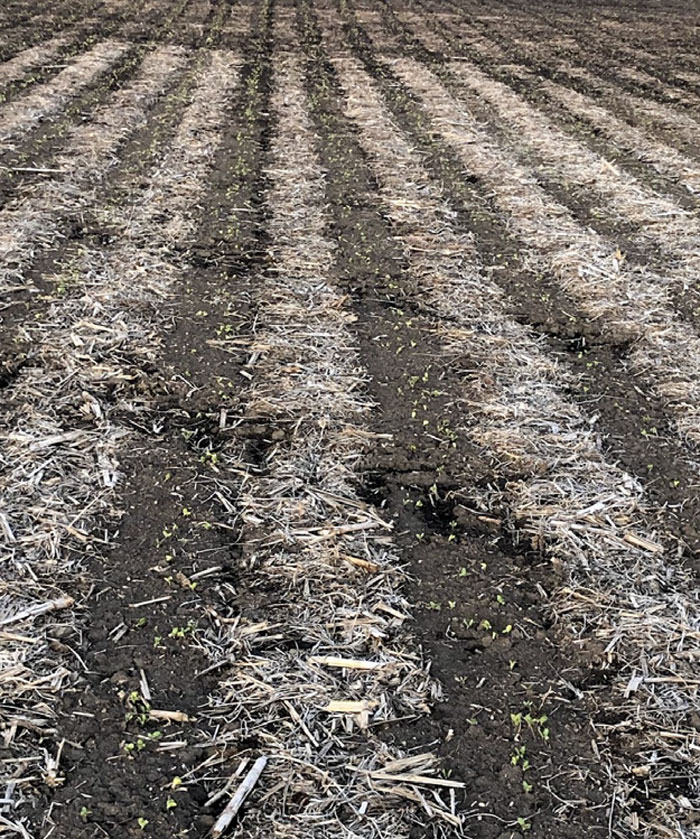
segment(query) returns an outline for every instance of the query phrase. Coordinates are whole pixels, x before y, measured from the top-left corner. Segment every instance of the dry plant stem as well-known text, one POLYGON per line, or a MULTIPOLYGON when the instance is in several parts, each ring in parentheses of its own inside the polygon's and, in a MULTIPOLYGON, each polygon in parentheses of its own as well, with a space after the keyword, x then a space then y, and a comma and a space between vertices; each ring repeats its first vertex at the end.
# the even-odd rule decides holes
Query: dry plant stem
POLYGON ((529 173, 516 163, 508 152, 496 144, 483 129, 445 90, 433 73, 412 59, 399 59, 391 64, 395 73, 419 99, 441 137, 454 149, 467 169, 483 180, 499 210, 505 214, 514 233, 528 249, 524 256, 529 266, 536 270, 552 273, 586 316, 596 320, 614 343, 634 342, 628 358, 632 367, 647 378, 660 396, 667 400, 679 432, 695 443, 700 442, 700 339, 693 329, 676 316, 664 285, 664 278, 639 267, 628 266, 615 244, 580 225, 566 208, 548 196, 529 173))
POLYGON ((88 52, 80 56, 54 78, 23 96, 0 107, 0 150, 6 149, 12 145, 11 141, 41 121, 59 112, 69 99, 89 84, 100 74, 105 72, 128 48, 127 44, 114 41, 106 41, 100 43, 88 52))
POLYGON ((23 50, 12 58, 0 64, 0 85, 7 85, 22 79, 28 71, 40 66, 51 62, 69 42, 69 39, 63 36, 59 36, 23 50))
POLYGON ((93 202, 100 180, 115 162, 115 153, 122 141, 146 120, 148 104, 160 94, 173 74, 184 65, 185 57, 182 48, 168 46, 157 48, 144 59, 139 76, 126 87, 118 91, 92 115, 92 120, 73 128, 64 151, 52 160, 52 167, 61 173, 58 177, 44 182, 26 194, 18 195, 0 210, 0 293, 10 293, 16 288, 25 288, 23 272, 37 254, 54 244, 60 236, 60 222, 65 215, 85 208, 93 202))
MULTIPOLYGON (((123 417, 141 409, 133 388, 157 352, 168 314, 165 304, 187 267, 173 260, 173 243, 194 228, 197 203, 206 188, 209 170, 224 129, 230 93, 237 79, 235 55, 219 51, 209 54, 170 151, 152 175, 111 250, 86 250, 64 271, 75 281, 68 294, 53 305, 47 320, 26 326, 37 349, 30 364, 6 387, 0 424, 0 507, 5 525, 3 550, 4 572, 0 622, 11 623, 16 634, 4 634, 0 642, 0 678, 13 703, 0 711, 6 744, 15 758, 2 764, 5 778, 21 778, 23 766, 34 767, 26 776, 44 775, 42 754, 22 731, 46 732, 53 723, 53 701, 65 685, 78 679, 79 665, 48 643, 56 621, 38 618, 50 608, 69 608, 60 585, 71 586, 94 542, 102 541, 95 529, 95 516, 113 516, 120 450, 131 443, 134 433, 123 417)), ((153 52, 149 72, 166 76, 180 56, 169 48, 153 52)), ((75 616, 62 613, 60 620, 75 621, 75 616)))
MULTIPOLYGON (((359 128, 358 137, 378 179, 385 209, 404 245, 408 270, 436 314, 451 325, 441 327, 446 351, 458 355, 467 346, 475 371, 464 396, 472 414, 469 435, 492 454, 504 473, 520 476, 507 482, 503 494, 495 488, 482 492, 483 511, 508 504, 517 535, 545 548, 555 563, 564 566, 568 580, 551 601, 564 635, 579 646, 594 641, 604 644, 613 670, 616 715, 624 715, 618 729, 633 731, 640 739, 635 770, 643 778, 652 807, 638 834, 651 837, 669 829, 688 839, 695 833, 685 824, 683 806, 663 794, 664 776, 671 771, 691 780, 700 770, 700 750, 692 719, 700 707, 700 599, 692 577, 677 560, 673 546, 662 547, 654 530, 644 528, 653 511, 646 510, 642 489, 632 477, 604 460, 599 439, 587 418, 561 395, 560 387, 568 383, 568 372, 546 355, 525 328, 506 317, 503 292, 479 269, 472 237, 454 228, 449 207, 405 137, 396 129, 371 80, 354 58, 334 60, 346 98, 346 112, 359 128)), ((635 807, 634 786, 628 768, 615 758, 616 725, 599 731, 599 747, 609 760, 610 792, 616 801, 615 829, 627 836, 626 818, 635 807)))
POLYGON ((474 92, 493 107, 500 127, 514 146, 535 153, 542 162, 538 167, 555 180, 567 186, 575 185, 594 192, 605 199, 604 213, 615 219, 621 216, 639 230, 632 235, 642 245, 654 244, 664 252, 683 261, 679 276, 668 277, 670 283, 687 284, 696 273, 700 255, 700 224, 697 219, 673 201, 654 192, 631 175, 619 170, 603 157, 553 124, 547 116, 528 103, 505 84, 490 77, 470 62, 460 61, 449 64, 451 71, 463 86, 474 92))
POLYGON ((258 758, 253 766, 239 786, 219 818, 216 822, 211 832, 212 839, 218 839, 227 829, 232 821, 238 813, 249 794, 250 794, 258 781, 267 763, 267 758, 263 756, 258 758))
MULTIPOLYGON (((407 606, 400 594, 397 561, 387 530, 372 508, 360 503, 356 495, 357 469, 366 444, 360 433, 372 406, 363 391, 363 376, 342 295, 329 283, 334 248, 325 237, 324 178, 317 159, 297 60, 289 53, 277 51, 272 109, 278 128, 271 147, 269 206, 273 267, 259 279, 260 304, 253 354, 257 357, 245 418, 287 431, 243 481, 239 501, 244 569, 275 592, 265 623, 248 616, 223 626, 210 645, 216 650, 225 632, 232 667, 212 712, 236 721, 226 728, 231 741, 254 734, 269 762, 256 793, 265 805, 251 804, 243 820, 246 834, 294 837, 404 837, 417 814, 414 806, 401 801, 384 780, 382 793, 367 773, 382 769, 391 755, 369 724, 426 712, 434 686, 426 674, 403 620, 377 608, 381 602, 406 615, 407 606), (365 703, 360 714, 327 712, 333 701, 365 703), (346 553, 366 560, 374 570, 367 574, 342 559, 346 553), (265 643, 270 630, 283 631, 281 645, 265 643)), ((455 826, 460 820, 447 809, 415 793, 429 816, 455 826)), ((277 41, 292 37, 278 21, 277 41)))

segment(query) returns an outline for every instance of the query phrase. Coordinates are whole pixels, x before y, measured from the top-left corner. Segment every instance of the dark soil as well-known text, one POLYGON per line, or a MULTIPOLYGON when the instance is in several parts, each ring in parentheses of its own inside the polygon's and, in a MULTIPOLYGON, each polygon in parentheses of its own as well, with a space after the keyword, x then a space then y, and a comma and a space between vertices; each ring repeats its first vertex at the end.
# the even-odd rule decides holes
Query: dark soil
MULTIPOLYGON (((187 279, 164 314, 171 321, 160 355, 148 369, 138 370, 138 397, 150 399, 150 412, 120 416, 136 433, 113 516, 98 523, 105 542, 85 557, 83 577, 59 582, 84 605, 80 629, 55 631, 56 648, 85 662, 82 677, 63 698, 54 734, 40 743, 52 755, 64 740, 60 769, 67 781, 51 791, 42 785, 29 816, 37 838, 205 837, 222 805, 206 803, 256 743, 217 740, 217 721, 206 704, 226 670, 208 670, 202 632, 245 608, 255 614, 277 607, 274 590, 255 594, 239 554, 240 525, 215 492, 225 490, 233 502, 238 477, 220 473, 215 453, 232 441, 243 442, 253 464, 272 442, 273 428, 240 420, 246 398, 245 367, 255 332, 256 278, 269 266, 266 199, 272 47, 272 4, 258 4, 250 39, 229 28, 236 8, 222 0, 211 4, 174 2, 103 20, 135 45, 111 75, 84 93, 54 120, 30 133, 11 164, 50 162, 70 127, 134 72, 139 58, 157 42, 184 43, 194 51, 222 46, 241 50, 240 88, 231 103, 229 123, 199 215, 198 235, 172 249, 188 268, 187 279), (172 721, 151 720, 143 696, 145 679, 151 707, 187 715, 172 721)), ((553 622, 549 597, 561 582, 547 556, 521 541, 507 509, 508 472, 469 442, 469 347, 458 359, 444 355, 434 315, 406 271, 396 231, 378 209, 381 203, 352 126, 343 116, 334 72, 320 41, 312 2, 297 0, 298 25, 318 151, 327 174, 328 235, 338 244, 335 280, 348 294, 362 363, 370 375, 369 391, 378 406, 371 431, 390 436, 365 457, 361 494, 395 524, 395 539, 411 578, 404 593, 415 604, 413 630, 443 692, 430 718, 404 720, 385 729, 386 739, 416 751, 437 750, 450 774, 468 783, 461 804, 472 839, 574 839, 609 836, 606 781, 591 742, 602 704, 610 701, 611 668, 595 644, 573 648, 553 622), (488 485, 503 488, 504 508, 479 513, 472 498, 488 485)), ((458 225, 474 232, 479 255, 508 294, 510 312, 580 377, 581 390, 570 395, 596 416, 610 456, 644 481, 651 501, 666 513, 658 528, 680 542, 688 562, 700 571, 700 503, 692 450, 673 433, 666 407, 625 365, 629 347, 582 316, 550 279, 525 269, 520 248, 484 187, 434 135, 398 79, 376 62, 370 43, 345 2, 339 4, 348 44, 377 81, 400 127, 408 133, 455 211, 458 225)), ((192 90, 191 69, 154 105, 146 125, 126 143, 103 189, 101 204, 128 208, 163 155, 192 90)), ((65 220, 66 240, 36 262, 30 274, 43 296, 23 297, 2 313, 0 388, 18 374, 32 350, 15 340, 23 320, 44 316, 54 291, 47 277, 85 242, 109 248, 113 235, 89 216, 65 220)), ((423 51, 387 9, 384 20, 405 49, 440 71, 445 57, 423 51)), ((19 1, 11 6, 15 35, 29 42, 33 9, 19 1)), ((32 185, 31 177, 13 182, 0 174, 0 199, 32 185)), ((562 196, 586 223, 593 222, 590 205, 579 196, 562 196)), ((67 14, 68 4, 45 7, 46 19, 67 14)), ((621 739, 615 761, 624 766, 629 745, 621 739)), ((99 15, 100 8, 86 3, 81 10, 99 15)), ((489 6, 472 7, 488 17, 489 6)))
MULTIPOLYGON (((396 521, 397 540, 414 579, 408 595, 418 606, 416 628, 433 671, 445 688, 445 701, 438 704, 431 719, 392 727, 385 734, 411 748, 434 741, 455 776, 468 781, 469 836, 497 837, 518 826, 518 817, 532 824, 532 836, 576 836, 603 823, 594 807, 600 801, 596 771, 586 730, 591 712, 560 685, 561 679, 580 684, 591 678, 585 663, 557 651, 558 640, 546 615, 546 590, 556 584, 546 563, 515 548, 501 523, 501 510, 486 518, 473 512, 468 489, 499 480, 493 466, 471 447, 462 431, 469 419, 460 403, 468 357, 457 367, 441 353, 434 323, 402 268, 401 257, 392 244, 393 230, 377 211, 376 187, 365 166, 352 129, 338 110, 338 94, 333 74, 321 50, 313 48, 307 76, 322 160, 328 173, 327 199, 333 214, 332 234, 339 245, 338 279, 352 295, 363 361, 372 376, 371 392, 381 407, 376 430, 393 436, 366 460, 366 497, 396 521), (559 772, 565 772, 574 797, 587 800, 588 812, 579 812, 567 823, 555 816, 556 804, 548 785, 559 772), (558 733, 547 742, 532 731, 518 739, 511 717, 530 708, 547 716, 558 733), (425 433, 423 419, 433 428, 453 428, 457 434, 440 442, 425 433), (516 749, 523 746, 534 756, 526 773, 513 760, 516 749), (428 384, 418 392, 410 380, 428 374, 428 384), (588 781, 577 784, 569 775, 579 770, 588 781), (429 403, 415 420, 416 400, 429 403), (577 754, 575 770, 570 755, 577 754)), ((312 13, 302 5, 300 15, 308 43, 317 39, 312 13)))
MULTIPOLYGON (((216 454, 234 431, 219 430, 221 410, 233 410, 240 403, 238 370, 247 358, 243 348, 239 360, 208 342, 221 336, 224 324, 241 340, 250 324, 245 306, 248 272, 265 252, 260 242, 264 195, 263 163, 268 133, 270 9, 262 6, 244 57, 238 94, 231 103, 228 134, 216 160, 217 172, 200 207, 201 226, 196 241, 181 243, 182 257, 194 266, 168 313, 173 323, 157 366, 139 372, 154 406, 152 415, 122 418, 138 432, 132 453, 120 466, 125 473, 117 506, 121 522, 104 521, 112 546, 88 559, 83 591, 65 586, 85 602, 86 620, 80 637, 69 639, 86 663, 84 678, 65 698, 59 713, 57 740, 67 740, 60 765, 67 782, 48 798, 44 793, 33 820, 37 826, 49 812, 44 829, 59 839, 129 836, 151 835, 179 837, 206 836, 222 806, 205 806, 212 786, 221 787, 249 744, 216 745, 216 720, 205 714, 207 701, 221 678, 216 668, 206 672, 211 660, 197 641, 203 629, 221 613, 230 616, 238 584, 236 528, 213 490, 235 485, 235 477, 220 474, 216 454), (150 689, 152 709, 184 712, 188 721, 149 720, 142 699, 142 670, 150 689), (192 778, 189 774, 208 758, 213 768, 192 778), (234 170, 239 190, 230 190, 234 170), (207 786, 198 781, 203 773, 211 780, 207 786), (139 824, 148 812, 149 825, 139 824)), ((124 202, 160 156, 192 87, 188 76, 155 110, 148 125, 132 139, 122 155, 124 166, 104 201, 124 202)))

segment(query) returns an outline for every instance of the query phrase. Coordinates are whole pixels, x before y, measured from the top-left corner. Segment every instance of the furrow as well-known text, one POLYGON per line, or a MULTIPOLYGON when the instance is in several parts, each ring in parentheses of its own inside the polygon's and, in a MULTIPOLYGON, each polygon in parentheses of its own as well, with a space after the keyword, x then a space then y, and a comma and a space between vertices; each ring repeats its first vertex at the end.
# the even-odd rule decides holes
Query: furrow
MULTIPOLYGON (((172 254, 174 245, 198 224, 195 216, 226 121, 230 95, 237 79, 235 55, 215 51, 208 55, 190 105, 185 110, 171 149, 153 172, 113 248, 87 248, 58 274, 57 281, 71 279, 75 288, 53 307, 47 320, 28 327, 37 351, 7 390, 7 408, 2 417, 3 458, 0 485, 8 566, 14 570, 5 593, 15 628, 27 641, 3 645, 5 673, 14 664, 20 676, 41 667, 53 677, 15 694, 16 706, 5 723, 11 728, 13 718, 32 718, 38 690, 44 693, 39 733, 52 736, 58 753, 37 747, 36 737, 17 736, 7 742, 15 761, 36 763, 34 772, 17 789, 36 809, 32 820, 58 837, 73 837, 92 813, 92 802, 103 775, 102 754, 121 763, 117 825, 126 814, 134 831, 143 818, 161 832, 191 827, 192 809, 183 786, 179 813, 170 813, 158 779, 166 764, 172 777, 182 772, 181 759, 155 758, 156 778, 142 775, 159 738, 139 735, 151 747, 135 766, 117 727, 101 735, 100 718, 113 715, 112 701, 117 703, 119 717, 138 718, 145 708, 133 697, 126 701, 108 680, 111 691, 93 702, 83 659, 64 645, 49 645, 57 620, 37 617, 32 608, 49 598, 68 610, 76 599, 81 610, 90 591, 85 576, 101 579, 100 556, 119 517, 120 462, 138 439, 133 424, 145 407, 142 384, 159 350, 169 317, 167 304, 186 275, 187 265, 172 254), (93 751, 85 752, 71 736, 71 725, 81 717, 94 720, 93 751), (60 695, 69 713, 56 719, 56 700, 60 695), (147 814, 133 810, 145 796, 151 808, 147 814), (61 757, 66 736, 73 744, 61 757)), ((180 53, 163 47, 152 54, 150 67, 165 76, 180 53)), ((77 615, 58 618, 65 638, 75 635, 77 615)), ((114 820, 114 812, 106 809, 94 813, 97 822, 114 820)), ((81 651, 93 667, 102 659, 91 650, 81 651)), ((172 721, 182 734, 187 714, 175 715, 172 721)), ((137 603, 141 592, 136 584, 127 596, 137 603)), ((9 777, 14 771, 12 762, 5 767, 9 777)), ((109 795, 94 804, 107 806, 109 795)))
MULTIPOLYGON (((478 261, 469 237, 452 228, 452 213, 404 136, 392 124, 391 116, 356 59, 334 60, 347 96, 347 111, 359 127, 359 139, 377 175, 387 215, 395 224, 415 286, 443 320, 442 339, 455 357, 468 350, 475 372, 468 383, 465 402, 471 414, 468 434, 500 464, 505 488, 482 491, 479 504, 484 513, 507 502, 518 538, 531 541, 566 569, 566 581, 553 596, 550 606, 559 621, 564 642, 584 647, 601 643, 610 657, 614 686, 603 710, 625 716, 619 727, 638 733, 645 742, 636 745, 635 764, 643 767, 649 815, 637 825, 641 835, 652 837, 670 829, 685 837, 693 836, 692 820, 668 789, 668 776, 678 773, 687 781, 698 772, 697 736, 692 723, 700 703, 697 661, 700 620, 700 600, 693 578, 678 560, 672 543, 663 547, 654 528, 644 529, 659 513, 647 509, 641 488, 633 477, 606 462, 590 420, 560 394, 570 375, 543 352, 523 327, 507 319, 503 292, 476 266, 478 261)), ((625 836, 640 788, 630 777, 625 755, 618 751, 617 730, 597 727, 601 750, 610 762, 610 800, 615 800, 613 828, 625 836)))
POLYGON ((158 96, 174 73, 185 64, 183 49, 176 47, 159 47, 144 59, 139 76, 131 83, 111 96, 108 102, 98 108, 90 122, 75 127, 64 150, 53 160, 53 166, 63 176, 39 185, 37 189, 8 203, 0 212, 0 289, 5 293, 24 290, 26 286, 23 276, 24 270, 38 254, 60 238, 62 221, 69 214, 77 212, 92 202, 95 189, 110 167, 115 164, 115 153, 124 139, 144 121, 149 104, 158 96))
POLYGON ((74 96, 107 70, 128 48, 128 44, 111 41, 106 41, 99 44, 79 58, 50 81, 20 98, 6 104, 0 108, 0 152, 5 151, 12 146, 12 141, 42 121, 54 115, 74 96))
POLYGON ((401 59, 391 64, 397 76, 417 97, 439 134, 457 153, 467 169, 483 181, 491 191, 495 202, 506 215, 515 233, 531 250, 532 264, 555 275, 562 286, 588 316, 598 321, 615 342, 630 345, 628 360, 641 375, 645 376, 668 403, 681 433, 696 444, 700 441, 700 411, 698 407, 700 358, 700 340, 688 325, 679 321, 672 309, 664 280, 641 268, 628 267, 616 246, 578 224, 567 209, 547 195, 529 174, 489 137, 446 91, 432 73, 412 59, 401 59))

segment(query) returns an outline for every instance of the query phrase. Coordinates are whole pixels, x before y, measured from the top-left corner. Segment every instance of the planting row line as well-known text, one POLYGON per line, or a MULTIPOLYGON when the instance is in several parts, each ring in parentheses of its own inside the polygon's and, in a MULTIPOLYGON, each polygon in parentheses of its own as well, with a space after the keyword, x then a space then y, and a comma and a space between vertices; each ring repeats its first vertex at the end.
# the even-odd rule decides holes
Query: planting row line
MULTIPOLYGON (((236 57, 229 53, 216 51, 199 56, 203 66, 190 103, 184 111, 170 152, 151 173, 148 189, 141 195, 113 247, 86 247, 76 259, 60 267, 54 282, 70 289, 52 308, 46 321, 26 325, 36 352, 5 392, 7 408, 2 417, 3 456, 2 483, 4 535, 16 577, 8 596, 12 627, 21 634, 3 640, 3 654, 13 658, 20 678, 33 687, 12 693, 16 707, 6 725, 23 716, 32 719, 39 689, 57 699, 63 690, 80 686, 80 669, 65 647, 50 644, 58 622, 40 618, 49 609, 70 609, 81 577, 106 544, 96 531, 98 516, 106 523, 115 521, 120 460, 134 441, 133 423, 143 409, 139 386, 158 348, 167 316, 167 301, 185 274, 185 267, 171 256, 173 243, 193 229, 192 208, 205 189, 213 154, 223 131, 231 92, 237 80, 236 57)), ((30 767, 33 771, 21 774, 17 790, 28 795, 43 782, 54 785, 61 757, 40 750, 33 737, 19 736, 11 743, 16 763, 7 763, 6 770, 17 778, 16 765, 30 767)), ((135 88, 141 96, 150 95, 183 58, 179 50, 163 46, 145 60, 148 81, 135 88)), ((61 806, 50 813, 59 830, 78 814, 61 806)), ((55 726, 56 709, 44 704, 44 726, 55 726)), ((76 617, 57 619, 69 634, 76 617)), ((154 786, 148 794, 159 801, 161 792, 154 786)), ((88 766, 86 777, 94 779, 99 772, 88 766)))
MULTIPOLYGON (((520 33, 510 36, 502 32, 496 42, 489 34, 481 34, 461 18, 453 16, 434 15, 429 18, 432 24, 427 47, 446 53, 466 51, 489 72, 502 72, 504 79, 508 80, 513 62, 524 62, 535 72, 547 78, 554 76, 586 95, 594 91, 597 97, 601 97, 607 108, 624 116, 627 120, 644 125, 654 132, 660 132, 671 146, 680 142, 687 143, 691 152, 693 143, 700 135, 700 127, 692 114, 626 90, 614 80, 609 80, 585 67, 577 64, 567 57, 554 55, 541 40, 529 40, 520 33), (432 31, 436 25, 440 33, 432 31)), ((416 16, 408 22, 421 38, 425 38, 426 16, 416 16)), ((517 79, 518 68, 514 70, 517 79)))
MULTIPOLYGON (((595 639, 604 643, 617 664, 613 697, 617 713, 626 713, 630 722, 644 714, 644 730, 650 739, 636 757, 644 767, 655 818, 675 826, 684 815, 665 794, 665 775, 686 753, 685 744, 692 738, 690 709, 696 706, 696 671, 691 648, 684 648, 673 662, 668 653, 687 632, 697 632, 700 605, 692 579, 677 561, 671 545, 665 551, 657 541, 653 527, 644 532, 644 520, 653 518, 634 479, 605 461, 599 441, 581 412, 560 394, 568 374, 545 355, 522 327, 507 319, 502 291, 477 270, 477 256, 463 263, 468 242, 452 229, 451 212, 405 138, 392 125, 391 116, 356 59, 334 60, 348 98, 349 113, 359 126, 361 141, 379 179, 386 209, 405 245, 405 258, 418 290, 444 321, 443 336, 450 352, 468 351, 476 368, 485 372, 471 382, 463 398, 471 413, 469 435, 501 464, 504 479, 515 473, 519 478, 480 494, 480 507, 486 511, 506 505, 520 534, 544 540, 549 554, 566 567, 566 582, 553 597, 550 608, 560 618, 565 635, 584 645, 595 639), (662 595, 658 587, 659 580, 677 580, 662 595), (622 697, 635 696, 625 709, 622 697), (652 674, 647 667, 652 660, 657 668, 652 674), (649 757, 665 755, 657 764, 649 757)), ((634 806, 634 793, 615 749, 615 732, 605 746, 623 822, 634 806)), ((683 771, 688 778, 696 771, 692 758, 683 771)), ((643 827, 653 831, 653 822, 643 827)))

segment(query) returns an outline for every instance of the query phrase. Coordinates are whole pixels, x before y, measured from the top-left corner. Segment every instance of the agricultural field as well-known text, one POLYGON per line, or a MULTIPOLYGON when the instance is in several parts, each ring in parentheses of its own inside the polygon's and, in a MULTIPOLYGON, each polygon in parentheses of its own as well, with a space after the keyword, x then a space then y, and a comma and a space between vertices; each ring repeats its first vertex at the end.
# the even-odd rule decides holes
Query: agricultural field
POLYGON ((25 839, 428 839, 700 839, 700 7, 692 3, 435 0, 5 0, 0 15, 0 835, 25 839))

